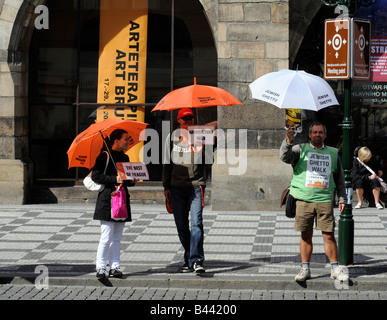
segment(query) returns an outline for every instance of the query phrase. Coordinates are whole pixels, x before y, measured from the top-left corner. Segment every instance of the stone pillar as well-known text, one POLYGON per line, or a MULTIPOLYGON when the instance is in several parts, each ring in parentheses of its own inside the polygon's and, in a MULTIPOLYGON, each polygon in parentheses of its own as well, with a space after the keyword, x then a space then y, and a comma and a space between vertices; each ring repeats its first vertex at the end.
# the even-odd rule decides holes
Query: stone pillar
POLYGON ((25 41, 27 25, 22 17, 26 16, 28 5, 19 0, 14 0, 4 1, 0 0, 0 204, 23 204, 26 202, 27 190, 29 179, 28 142, 28 94, 27 83, 26 60, 23 54, 23 48, 22 41, 25 41))
POLYGON ((0 195, 0 204, 21 204, 25 203, 27 194, 28 176, 27 156, 28 140, 27 125, 28 127, 27 104, 27 93, 22 91, 26 88, 25 81, 25 73, 20 71, 21 64, 17 66, 15 65, 13 70, 10 70, 8 63, 0 60, 0 195))
MULTIPOLYGON (((236 167, 235 160, 224 157, 223 142, 218 146, 213 167, 212 176, 211 205, 214 210, 278 210, 280 196, 282 191, 290 181, 292 172, 290 167, 279 160, 279 147, 285 136, 284 123, 284 111, 270 105, 251 98, 251 94, 248 85, 257 78, 267 73, 280 70, 288 67, 289 51, 289 8, 288 1, 252 1, 218 0, 217 44, 218 50, 218 86, 230 92, 242 102, 245 106, 223 107, 218 107, 218 125, 226 134, 226 138, 231 144, 225 143, 226 149, 232 148, 234 128, 238 147, 248 149, 244 152, 240 149, 240 154, 247 159, 245 169, 240 167, 237 172, 232 172, 232 168, 236 167)), ((239 166, 243 159, 239 158, 239 166)))

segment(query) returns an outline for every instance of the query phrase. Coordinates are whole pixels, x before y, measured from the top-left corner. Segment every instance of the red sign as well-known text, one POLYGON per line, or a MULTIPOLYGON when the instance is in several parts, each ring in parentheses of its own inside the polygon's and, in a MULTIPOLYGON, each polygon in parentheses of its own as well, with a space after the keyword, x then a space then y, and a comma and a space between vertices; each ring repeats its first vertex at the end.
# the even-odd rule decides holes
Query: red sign
POLYGON ((353 79, 370 79, 370 49, 371 29, 371 25, 370 21, 366 20, 353 19, 352 30, 353 38, 352 42, 353 48, 352 54, 353 64, 352 62, 353 73, 352 75, 353 79))
POLYGON ((350 18, 345 18, 343 19, 330 19, 325 21, 325 34, 324 57, 324 78, 329 79, 349 79, 350 75, 350 18))
POLYGON ((372 37, 371 42, 371 80, 381 82, 387 82, 387 37, 383 36, 377 37, 372 37))

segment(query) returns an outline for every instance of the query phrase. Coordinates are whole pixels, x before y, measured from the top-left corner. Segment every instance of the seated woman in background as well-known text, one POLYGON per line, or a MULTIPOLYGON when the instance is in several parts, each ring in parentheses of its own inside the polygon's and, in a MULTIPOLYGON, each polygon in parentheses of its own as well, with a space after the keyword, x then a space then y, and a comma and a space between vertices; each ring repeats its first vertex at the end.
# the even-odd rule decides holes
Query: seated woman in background
POLYGON ((375 205, 377 209, 383 209, 383 206, 379 203, 380 195, 380 183, 376 176, 382 177, 383 173, 381 164, 373 157, 371 151, 366 147, 361 147, 358 151, 358 158, 355 156, 351 173, 353 180, 353 189, 355 189, 358 198, 358 202, 354 209, 360 209, 362 206, 364 191, 365 188, 371 188, 373 196, 375 201, 375 205), (360 162, 362 162, 372 169, 376 173, 371 175, 371 172, 360 162))

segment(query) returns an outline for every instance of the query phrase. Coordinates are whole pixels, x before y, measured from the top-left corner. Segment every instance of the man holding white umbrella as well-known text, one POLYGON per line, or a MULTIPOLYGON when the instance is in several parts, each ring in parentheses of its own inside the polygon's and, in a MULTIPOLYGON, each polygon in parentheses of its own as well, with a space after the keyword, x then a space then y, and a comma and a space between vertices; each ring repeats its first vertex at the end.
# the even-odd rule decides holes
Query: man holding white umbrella
MULTIPOLYGON (((334 234, 335 222, 333 211, 334 194, 336 190, 339 197, 339 208, 341 213, 344 209, 347 200, 344 175, 337 149, 323 144, 328 135, 325 125, 315 121, 309 128, 309 135, 310 142, 297 145, 292 144, 296 133, 292 127, 287 128, 286 138, 283 142, 280 149, 280 156, 281 160, 293 166, 293 178, 290 185, 290 193, 296 200, 295 230, 301 232, 300 250, 302 266, 299 274, 295 277, 296 281, 302 282, 311 277, 309 265, 313 249, 312 239, 314 222, 316 219, 316 229, 321 230, 323 235, 325 251, 332 265, 331 278, 343 281, 348 280, 348 276, 338 264, 337 246, 334 234)), ((322 78, 302 71, 285 69, 277 72, 268 73, 254 81, 250 86, 252 97, 274 105, 280 108, 298 109, 318 111, 324 108, 339 104, 330 85, 322 78)))
POLYGON ((334 234, 335 222, 333 211, 333 202, 336 189, 339 199, 339 208, 341 213, 344 209, 347 198, 346 193, 344 176, 339 155, 337 149, 325 145, 324 141, 327 135, 325 126, 321 123, 316 122, 311 125, 309 132, 310 143, 298 145, 293 145, 294 131, 290 127, 286 133, 286 138, 283 142, 280 149, 280 156, 281 160, 293 166, 293 177, 290 188, 290 193, 296 200, 295 230, 301 232, 300 251, 302 265, 299 273, 294 279, 299 282, 303 282, 311 277, 310 266, 310 261, 313 249, 312 239, 314 221, 316 221, 316 229, 321 230, 323 235, 325 252, 331 262, 331 278, 341 281, 348 281, 348 276, 338 264, 337 246, 334 234))

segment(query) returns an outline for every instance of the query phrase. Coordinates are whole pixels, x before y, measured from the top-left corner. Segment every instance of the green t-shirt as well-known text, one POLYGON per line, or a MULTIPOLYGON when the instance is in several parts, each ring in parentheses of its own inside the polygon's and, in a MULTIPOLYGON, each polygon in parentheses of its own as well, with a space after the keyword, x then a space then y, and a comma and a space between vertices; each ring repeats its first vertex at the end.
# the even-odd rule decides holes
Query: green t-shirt
POLYGON ((336 185, 334 181, 334 174, 337 170, 337 164, 338 150, 335 148, 326 146, 322 149, 314 149, 309 143, 301 145, 300 158, 295 167, 293 173, 293 178, 290 185, 290 193, 297 199, 310 202, 333 202, 336 185))

